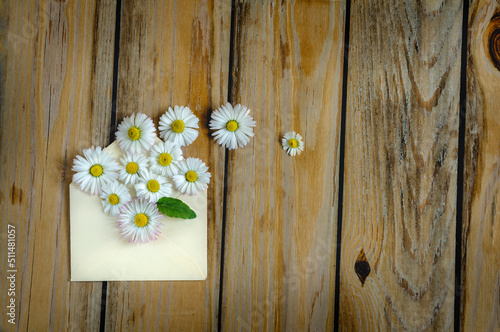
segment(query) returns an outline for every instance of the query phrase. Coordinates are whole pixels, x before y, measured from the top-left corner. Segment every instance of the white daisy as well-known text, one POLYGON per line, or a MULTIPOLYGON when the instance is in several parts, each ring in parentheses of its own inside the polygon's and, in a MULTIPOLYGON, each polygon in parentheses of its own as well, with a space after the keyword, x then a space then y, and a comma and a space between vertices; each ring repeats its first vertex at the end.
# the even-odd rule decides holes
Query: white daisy
POLYGON ((155 204, 146 201, 142 199, 135 199, 122 207, 118 220, 118 224, 122 234, 130 242, 138 243, 142 244, 151 241, 156 240, 161 233, 160 226, 162 225, 159 221, 162 217, 155 204))
POLYGON ((120 175, 119 179, 126 184, 134 184, 138 181, 140 172, 148 168, 148 162, 145 156, 138 154, 134 154, 127 152, 120 160, 121 163, 120 168, 120 175))
POLYGON ((150 155, 149 159, 151 166, 149 171, 166 176, 171 176, 178 173, 178 169, 177 164, 183 159, 182 154, 182 150, 176 145, 172 142, 169 141, 165 142, 160 142, 154 145, 150 151, 150 155))
POLYGON ((120 208, 131 200, 130 194, 126 186, 116 181, 109 184, 104 184, 102 188, 102 192, 101 196, 104 212, 113 216, 117 216, 120 212, 120 208))
POLYGON ((138 114, 133 114, 129 117, 126 117, 120 124, 116 133, 116 137, 119 145, 122 150, 127 152, 138 153, 149 150, 154 143, 154 139, 156 136, 156 130, 152 119, 144 114, 140 113, 138 114))
POLYGON ((209 125, 210 129, 216 131, 211 135, 214 136, 217 143, 229 149, 235 149, 238 147, 244 147, 254 135, 252 127, 253 127, 257 124, 249 114, 250 110, 247 107, 239 104, 233 108, 231 104, 227 103, 212 113, 209 125))
POLYGON ((76 172, 73 176, 73 181, 78 185, 82 191, 90 193, 92 195, 100 194, 103 184, 115 181, 118 177, 118 164, 108 152, 99 147, 96 148, 92 147, 89 149, 83 149, 84 158, 78 155, 75 159, 72 170, 76 172))
POLYGON ((192 143, 198 137, 198 132, 195 128, 199 128, 198 124, 199 120, 191 111, 189 107, 179 106, 175 106, 173 110, 170 106, 166 113, 161 116, 159 123, 160 136, 166 141, 171 141, 179 147, 186 146, 192 143))
POLYGON ((137 193, 137 197, 143 198, 155 204, 159 199, 163 197, 167 197, 171 195, 171 185, 164 176, 150 172, 147 170, 142 171, 137 184, 135 184, 135 188, 137 193))
POLYGON ((299 154, 303 151, 304 147, 304 143, 301 135, 292 131, 293 132, 289 132, 285 133, 284 137, 282 140, 282 144, 283 148, 289 155, 294 156, 296 155, 294 154, 299 154))
POLYGON ((188 158, 179 163, 179 174, 173 176, 173 180, 177 189, 183 194, 196 195, 200 191, 202 191, 207 188, 210 181, 211 174, 208 171, 208 167, 200 159, 196 158, 188 158))

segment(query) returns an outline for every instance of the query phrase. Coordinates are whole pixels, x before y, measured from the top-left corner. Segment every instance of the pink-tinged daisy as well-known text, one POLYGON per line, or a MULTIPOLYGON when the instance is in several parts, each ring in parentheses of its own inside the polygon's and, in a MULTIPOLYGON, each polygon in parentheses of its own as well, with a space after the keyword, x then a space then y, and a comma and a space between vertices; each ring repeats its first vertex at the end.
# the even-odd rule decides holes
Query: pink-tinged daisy
POLYGON ((198 124, 199 120, 188 107, 180 106, 175 106, 173 110, 170 106, 166 113, 161 116, 159 123, 160 136, 166 141, 170 141, 180 147, 189 145, 197 138, 198 134, 197 128, 199 128, 198 124))
POLYGON ((255 127, 256 123, 250 115, 249 116, 250 111, 247 107, 239 104, 233 107, 231 104, 227 103, 218 109, 212 113, 209 125, 210 129, 216 131, 211 135, 214 136, 217 143, 229 149, 229 150, 244 147, 254 135, 252 127, 255 127))
POLYGON ((171 185, 164 176, 147 171, 149 170, 144 170, 141 174, 141 176, 135 186, 137 197, 143 198, 148 201, 155 203, 162 197, 169 197, 172 191, 171 189, 171 185))
POLYGON ((130 242, 139 243, 141 244, 156 240, 161 233, 160 226, 162 225, 160 221, 162 217, 155 204, 146 201, 142 199, 134 199, 122 207, 121 211, 118 218, 118 225, 121 230, 121 234, 130 242))
POLYGON ((120 181, 124 182, 124 184, 134 184, 139 180, 139 175, 142 171, 147 169, 148 165, 148 161, 144 155, 138 154, 134 154, 127 152, 120 160, 121 163, 120 168, 120 181))
POLYGON ((208 167, 200 159, 196 158, 188 158, 179 163, 179 174, 173 176, 174 183, 177 190, 183 194, 195 195, 199 192, 204 190, 207 188, 210 181, 211 174, 208 171, 208 167))
POLYGON ((108 214, 113 216, 117 216, 120 212, 120 208, 131 200, 131 197, 129 192, 125 185, 122 184, 116 181, 109 184, 104 184, 102 188, 102 192, 101 196, 104 212, 108 214))
POLYGON ((293 156, 298 155, 303 151, 304 147, 304 143, 301 135, 293 131, 292 132, 288 132, 284 134, 284 138, 282 140, 282 144, 283 148, 289 155, 293 156))
POLYGON ((103 184, 115 181, 118 177, 118 164, 111 155, 100 147, 96 148, 92 147, 89 149, 84 149, 83 152, 84 157, 78 155, 74 160, 74 162, 72 170, 76 172, 73 176, 73 182, 80 186, 81 190, 92 195, 100 194, 102 189, 103 184))
POLYGON ((160 142, 154 145, 150 151, 150 155, 149 160, 151 166, 149 171, 166 176, 171 176, 178 173, 178 163, 183 159, 182 154, 182 150, 176 145, 172 142, 168 141, 166 142, 160 142))
POLYGON ((116 134, 117 141, 121 149, 126 152, 139 153, 148 151, 154 143, 154 139, 156 136, 156 130, 152 119, 144 114, 140 113, 138 114, 132 114, 131 116, 124 118, 118 127, 116 134))

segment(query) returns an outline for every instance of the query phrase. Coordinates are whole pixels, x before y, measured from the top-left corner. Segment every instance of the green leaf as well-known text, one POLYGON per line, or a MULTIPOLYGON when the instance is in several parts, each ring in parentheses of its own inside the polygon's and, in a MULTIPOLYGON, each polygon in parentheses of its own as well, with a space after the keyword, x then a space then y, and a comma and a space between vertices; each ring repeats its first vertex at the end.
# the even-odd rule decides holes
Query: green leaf
POLYGON ((158 200, 157 205, 159 211, 164 214, 170 217, 176 218, 187 219, 192 219, 196 218, 196 213, 186 204, 180 200, 175 198, 167 197, 163 197, 158 200))

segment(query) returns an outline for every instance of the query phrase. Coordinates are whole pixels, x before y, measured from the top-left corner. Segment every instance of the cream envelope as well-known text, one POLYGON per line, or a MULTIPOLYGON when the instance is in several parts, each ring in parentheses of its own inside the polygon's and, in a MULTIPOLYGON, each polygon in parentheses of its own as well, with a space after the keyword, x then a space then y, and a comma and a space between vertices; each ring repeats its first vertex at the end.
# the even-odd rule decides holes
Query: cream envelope
MULTIPOLYGON (((104 213, 100 198, 83 192, 73 182, 70 186, 70 226, 71 248, 71 281, 122 281, 145 280, 205 280, 207 275, 207 194, 206 190, 195 196, 182 195, 175 191, 172 196, 180 199, 196 212, 197 218, 189 220, 165 217, 161 220, 164 225, 162 229, 162 234, 157 240, 142 245, 128 242, 120 233, 117 222, 117 217, 112 217, 104 213)), ((116 142, 105 148, 118 160, 122 153, 116 142)), ((132 188, 131 195, 136 196, 132 188)))

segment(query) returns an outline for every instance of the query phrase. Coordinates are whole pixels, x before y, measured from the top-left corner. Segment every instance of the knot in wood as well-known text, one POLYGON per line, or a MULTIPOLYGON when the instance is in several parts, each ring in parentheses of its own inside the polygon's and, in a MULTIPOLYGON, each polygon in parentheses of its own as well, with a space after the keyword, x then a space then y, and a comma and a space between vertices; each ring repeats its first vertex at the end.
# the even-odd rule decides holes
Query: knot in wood
POLYGON ((357 258, 354 267, 356 273, 362 285, 363 286, 367 277, 371 271, 370 265, 369 264, 367 260, 363 249, 362 249, 357 258))
POLYGON ((487 29, 488 47, 488 53, 492 62, 497 69, 500 70, 500 12, 494 15, 490 21, 487 29))

